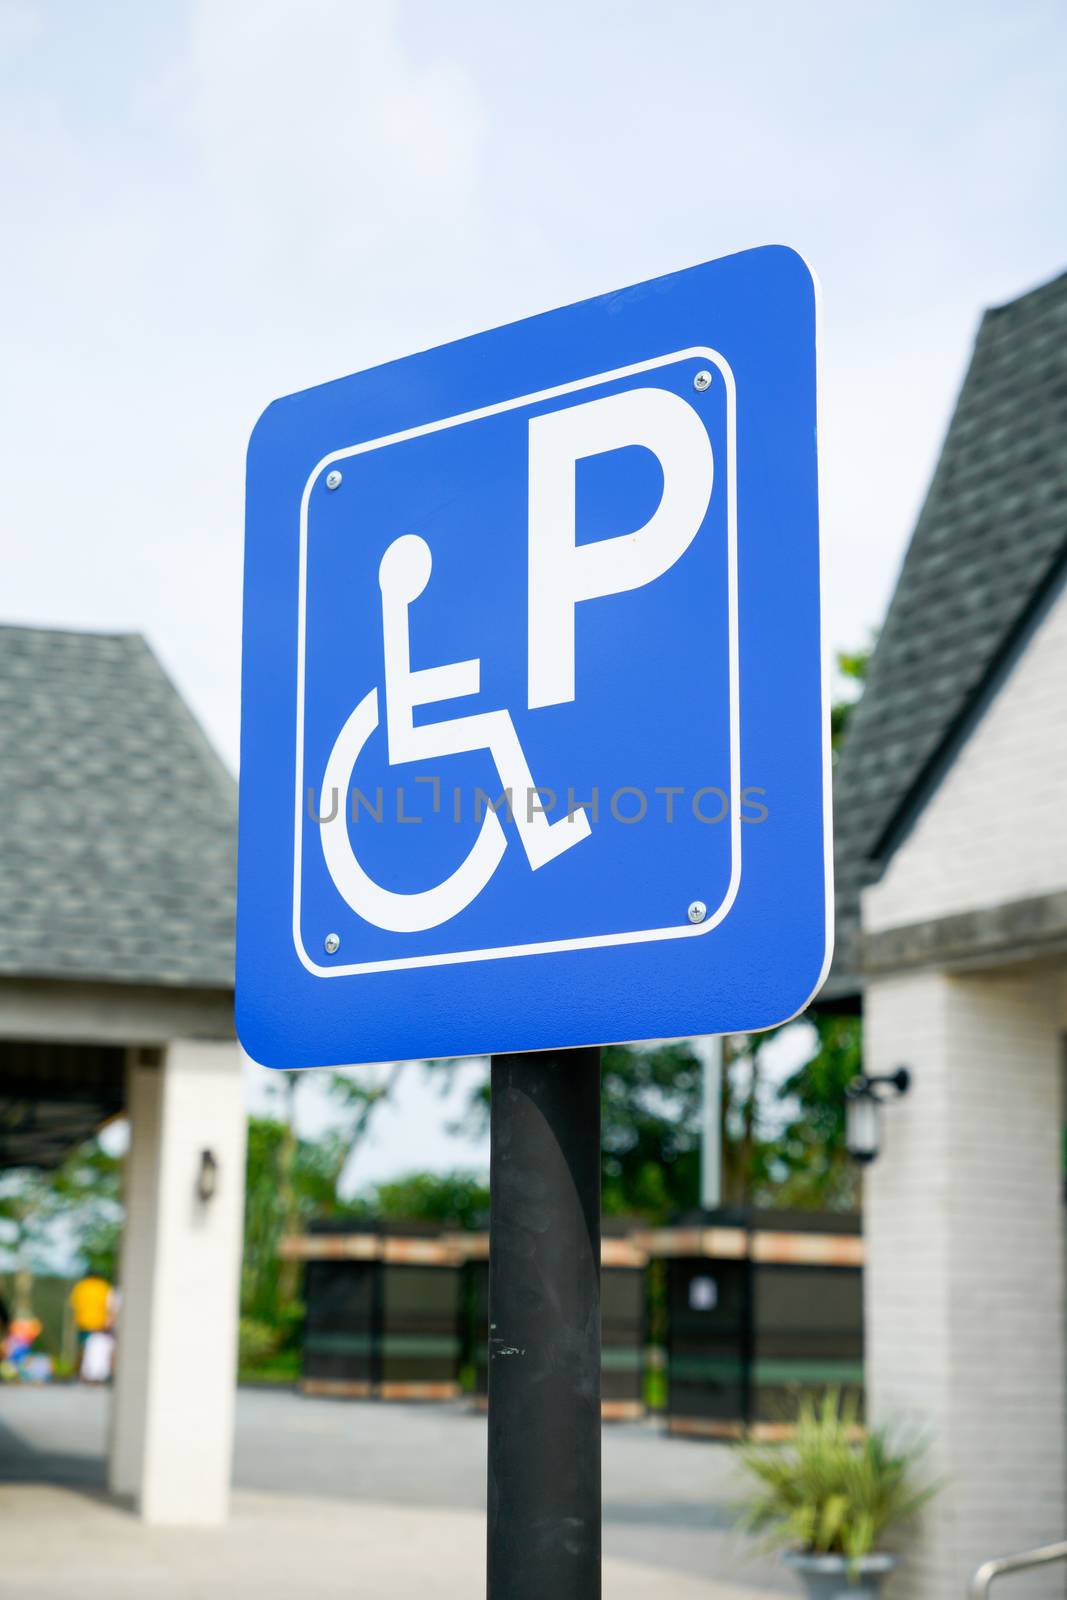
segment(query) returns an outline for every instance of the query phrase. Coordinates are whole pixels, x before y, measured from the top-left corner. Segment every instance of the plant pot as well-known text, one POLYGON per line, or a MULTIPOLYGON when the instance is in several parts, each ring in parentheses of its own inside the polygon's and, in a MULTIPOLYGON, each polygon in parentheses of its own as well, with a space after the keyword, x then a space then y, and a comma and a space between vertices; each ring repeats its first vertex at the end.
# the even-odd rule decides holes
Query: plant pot
POLYGON ((814 1554, 802 1552, 786 1552, 783 1559, 797 1574, 812 1600, 854 1600, 863 1595, 880 1595, 884 1581, 897 1566, 897 1557, 887 1553, 872 1553, 851 1564, 843 1556, 814 1554))

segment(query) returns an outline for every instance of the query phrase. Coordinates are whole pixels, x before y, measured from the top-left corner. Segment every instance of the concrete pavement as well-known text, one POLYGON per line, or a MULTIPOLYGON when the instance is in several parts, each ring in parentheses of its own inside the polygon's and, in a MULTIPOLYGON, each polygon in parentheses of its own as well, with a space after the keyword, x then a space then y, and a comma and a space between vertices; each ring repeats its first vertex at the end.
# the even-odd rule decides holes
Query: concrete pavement
MULTIPOLYGON (((0 1594, 15 1600, 142 1600, 150 1593, 155 1600, 340 1600, 425 1600, 431 1595, 477 1598, 484 1593, 484 1521, 476 1512, 362 1504, 240 1491, 235 1495, 231 1520, 225 1529, 208 1532, 150 1529, 115 1507, 79 1492, 46 1486, 0 1487, 0 1522, 4 1529, 0 1566, 0 1594)), ((756 1592, 611 1558, 604 1566, 605 1600, 757 1600, 756 1592)))
MULTIPOLYGON (((108 1397, 100 1392, 59 1388, 29 1391, 5 1386, 0 1392, 0 1486, 0 1598, 64 1600, 74 1592, 89 1600, 142 1600, 146 1593, 173 1600, 333 1600, 414 1600, 437 1594, 479 1597, 484 1591, 485 1422, 459 1406, 419 1407, 309 1400, 289 1393, 243 1391, 239 1394, 233 1515, 226 1529, 195 1532, 146 1528, 102 1492, 108 1397)), ((756 1559, 731 1531, 737 1487, 728 1450, 665 1438, 651 1425, 609 1427, 604 1434, 605 1597, 609 1600, 761 1600, 796 1591, 777 1563, 756 1559)))

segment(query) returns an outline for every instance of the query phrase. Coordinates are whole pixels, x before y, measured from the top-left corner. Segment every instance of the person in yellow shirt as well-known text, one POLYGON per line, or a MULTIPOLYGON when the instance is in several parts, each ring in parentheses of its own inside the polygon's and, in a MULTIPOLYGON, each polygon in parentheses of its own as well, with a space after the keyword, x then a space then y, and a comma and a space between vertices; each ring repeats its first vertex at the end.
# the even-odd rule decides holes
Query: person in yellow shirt
MULTIPOLYGON (((83 1354, 81 1366, 84 1370, 84 1352, 86 1344, 93 1334, 100 1334, 108 1330, 111 1322, 112 1290, 110 1284, 103 1278, 90 1271, 73 1286, 69 1299, 75 1323, 80 1348, 83 1354)), ((83 1369, 81 1375, 86 1376, 83 1369)))

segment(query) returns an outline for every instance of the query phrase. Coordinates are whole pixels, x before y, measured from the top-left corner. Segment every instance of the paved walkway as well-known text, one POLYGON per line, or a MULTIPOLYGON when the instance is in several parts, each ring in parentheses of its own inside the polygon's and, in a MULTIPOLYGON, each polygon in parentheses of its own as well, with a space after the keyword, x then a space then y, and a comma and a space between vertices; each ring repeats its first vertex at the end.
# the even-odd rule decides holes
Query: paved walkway
MULTIPOLYGON (((0 1399, 0 1596, 30 1600, 144 1600, 294 1600, 424 1600, 435 1594, 478 1600, 484 1592, 485 1423, 459 1407, 409 1407, 308 1400, 292 1394, 241 1392, 238 1403, 236 1488, 231 1523, 218 1532, 149 1529, 109 1501, 102 1488, 107 1396, 75 1389, 17 1390, 4 1386, 0 1399)), ((605 1600, 767 1600, 795 1590, 776 1563, 752 1559, 731 1531, 736 1484, 728 1450, 664 1438, 652 1425, 604 1430, 605 1600)))

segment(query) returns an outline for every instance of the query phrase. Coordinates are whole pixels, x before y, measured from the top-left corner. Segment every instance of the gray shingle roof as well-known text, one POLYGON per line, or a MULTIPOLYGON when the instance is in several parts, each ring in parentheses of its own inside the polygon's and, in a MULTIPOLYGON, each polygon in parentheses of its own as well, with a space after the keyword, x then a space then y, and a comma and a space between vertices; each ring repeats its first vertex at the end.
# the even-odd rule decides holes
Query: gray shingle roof
POLYGON ((235 784, 142 637, 0 626, 0 973, 219 988, 232 987, 236 804, 235 784))
POLYGON ((835 774, 835 844, 838 930, 834 964, 823 997, 840 999, 858 992, 856 944, 860 890, 880 874, 904 819, 922 805, 937 766, 1067 554, 1067 273, 1012 302, 985 314, 933 480, 913 534, 871 666, 863 699, 855 710, 835 774))

